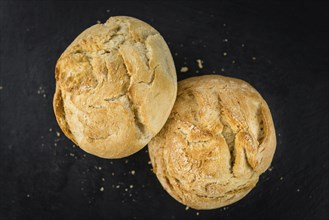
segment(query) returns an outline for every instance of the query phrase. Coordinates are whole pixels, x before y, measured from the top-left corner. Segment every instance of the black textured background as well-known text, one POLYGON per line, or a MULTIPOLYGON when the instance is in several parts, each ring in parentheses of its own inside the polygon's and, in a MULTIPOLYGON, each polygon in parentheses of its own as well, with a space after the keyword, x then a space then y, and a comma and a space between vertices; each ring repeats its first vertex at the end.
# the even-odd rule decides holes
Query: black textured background
POLYGON ((208 2, 204 1, 167 3, 163 1, 138 3, 122 1, 75 2, 36 1, 24 2, 0 0, 0 155, 0 219, 235 219, 328 219, 328 10, 324 5, 310 1, 262 1, 234 3, 230 1, 208 2), (270 106, 276 127, 278 146, 271 169, 262 175, 256 188, 242 200, 230 206, 210 211, 187 210, 166 193, 152 173, 146 148, 134 155, 121 160, 104 160, 85 153, 69 141, 60 131, 53 114, 52 101, 55 86, 54 69, 56 60, 68 45, 79 33, 99 20, 103 22, 111 15, 127 15, 139 18, 153 25, 166 39, 174 57, 179 80, 192 76, 213 73, 242 78, 259 90, 270 106), (204 61, 204 69, 198 69, 195 61, 200 58, 204 61), (188 66, 190 70, 186 73, 179 73, 181 66, 188 66))

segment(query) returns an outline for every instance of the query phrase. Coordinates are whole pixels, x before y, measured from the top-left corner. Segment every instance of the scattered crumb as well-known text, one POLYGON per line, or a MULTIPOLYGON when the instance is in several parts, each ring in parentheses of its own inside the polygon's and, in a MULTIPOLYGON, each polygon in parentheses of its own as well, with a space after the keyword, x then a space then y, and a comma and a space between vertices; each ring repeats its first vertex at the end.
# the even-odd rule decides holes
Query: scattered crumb
POLYGON ((113 177, 115 174, 114 172, 111 173, 113 177))
POLYGON ((224 72, 226 70, 223 68, 221 68, 221 71, 224 72))
POLYGON ((195 73, 199 73, 199 70, 196 70, 195 73))
POLYGON ((68 154, 72 157, 74 157, 76 155, 73 153, 68 154))
POLYGON ((120 185, 117 185, 116 187, 117 189, 120 188, 120 185))
POLYGON ((190 208, 187 206, 186 205, 185 210, 188 210, 190 208))
POLYGON ((255 62, 256 58, 257 57, 252 57, 252 61, 253 59, 255 62))
POLYGON ((280 177, 281 182, 284 178, 282 177, 280 177))
POLYGON ((299 188, 295 191, 300 192, 300 189, 299 188))
POLYGON ((106 12, 109 13, 110 11, 110 9, 107 9, 106 12))
POLYGON ((104 191, 104 187, 102 187, 101 186, 100 191, 104 191))
POLYGON ((245 44, 241 44, 241 47, 245 47, 245 44))
POLYGON ((203 67, 203 61, 201 59, 197 59, 196 61, 198 65, 198 68, 202 69, 203 67))
POLYGON ((227 56, 227 52, 223 52, 223 56, 227 56))
POLYGON ((271 172, 274 168, 273 166, 271 167, 270 167, 267 169, 271 172))
POLYGON ((49 128, 49 132, 52 132, 52 128, 49 128))
POLYGON ((148 164, 151 164, 151 161, 148 161, 148 164))
POLYGON ((214 70, 211 72, 215 74, 217 72, 214 70))
POLYGON ((232 64, 235 64, 237 62, 234 60, 232 60, 232 64))
POLYGON ((228 39, 226 38, 222 41, 224 42, 228 42, 228 39))
POLYGON ((184 66, 185 67, 181 67, 180 72, 184 73, 188 71, 188 67, 184 66))
POLYGON ((128 188, 125 188, 126 193, 128 190, 128 188))
POLYGON ((85 188, 81 187, 81 191, 85 190, 83 189, 85 188))
POLYGON ((102 170, 102 167, 100 166, 99 165, 98 170, 102 170))
POLYGON ((126 165, 129 161, 127 160, 125 160, 126 165))
POLYGON ((133 185, 128 186, 132 189, 133 187, 133 185))
POLYGON ((101 21, 97 20, 97 24, 101 24, 101 21))
POLYGON ((133 175, 135 175, 135 170, 132 170, 131 173, 133 175))
POLYGON ((57 146, 57 143, 54 143, 54 146, 57 146))
POLYGON ((224 22, 223 27, 226 27, 226 24, 224 22))
POLYGON ((43 94, 43 98, 46 98, 46 94, 43 94))
POLYGON ((60 137, 60 132, 56 131, 57 138, 58 137, 60 137))
POLYGON ((132 194, 129 194, 129 197, 132 197, 132 194))
POLYGON ((0 86, 0 90, 3 90, 3 86, 0 86))
POLYGON ((105 178, 100 179, 104 182, 105 182, 105 178))
POLYGON ((199 216, 199 212, 196 212, 196 215, 199 216))
POLYGON ((178 53, 176 52, 173 54, 176 56, 178 56, 178 53))
POLYGON ((26 197, 29 198, 30 196, 30 194, 27 194, 26 197))
POLYGON ((181 44, 180 43, 180 47, 183 47, 185 45, 181 44))

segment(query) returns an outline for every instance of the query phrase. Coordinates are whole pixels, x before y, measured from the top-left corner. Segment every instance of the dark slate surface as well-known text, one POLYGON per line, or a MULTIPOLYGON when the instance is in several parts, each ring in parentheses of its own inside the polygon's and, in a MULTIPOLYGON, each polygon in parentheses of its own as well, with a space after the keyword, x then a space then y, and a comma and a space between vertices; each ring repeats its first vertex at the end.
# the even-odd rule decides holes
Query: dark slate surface
POLYGON ((145 1, 139 4, 120 1, 87 2, 41 1, 32 2, 0 1, 0 89, 0 219, 289 219, 328 219, 328 21, 327 7, 315 3, 264 1, 237 3, 226 1, 208 3, 204 1, 193 3, 185 2, 173 3, 145 1), (184 65, 191 70, 187 73, 178 73, 179 80, 192 76, 214 73, 241 78, 251 83, 264 97, 271 108, 277 132, 278 146, 271 169, 262 175, 257 186, 245 199, 228 207, 207 211, 187 210, 164 191, 150 169, 148 153, 145 148, 133 156, 118 160, 105 160, 87 154, 78 148, 61 133, 53 114, 52 101, 55 86, 54 69, 56 60, 68 45, 79 33, 99 20, 103 22, 111 15, 129 15, 145 20, 161 32, 173 53, 177 71, 184 65), (204 60, 204 69, 198 69, 196 63, 197 58, 204 60))

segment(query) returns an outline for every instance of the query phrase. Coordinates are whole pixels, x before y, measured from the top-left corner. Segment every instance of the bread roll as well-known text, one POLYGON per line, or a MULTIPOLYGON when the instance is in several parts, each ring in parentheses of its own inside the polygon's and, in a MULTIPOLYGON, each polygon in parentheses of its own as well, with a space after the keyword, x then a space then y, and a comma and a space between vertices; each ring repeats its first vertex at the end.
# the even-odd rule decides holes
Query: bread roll
POLYGON ((56 90, 53 103, 55 115, 59 125, 66 136, 88 153, 104 158, 121 158, 133 154, 145 146, 161 129, 168 117, 176 99, 177 85, 176 73, 171 53, 162 36, 152 27, 144 22, 132 17, 118 16, 111 18, 103 24, 96 24, 82 32, 68 47, 60 57, 56 66, 56 90))
POLYGON ((215 75, 189 78, 178 83, 178 93, 176 102, 168 120, 158 135, 153 138, 149 144, 149 152, 154 172, 166 191, 179 202, 195 209, 215 209, 236 202, 245 196, 256 184, 260 175, 270 166, 276 147, 276 136, 270 111, 267 104, 258 92, 247 83, 241 80, 215 75))

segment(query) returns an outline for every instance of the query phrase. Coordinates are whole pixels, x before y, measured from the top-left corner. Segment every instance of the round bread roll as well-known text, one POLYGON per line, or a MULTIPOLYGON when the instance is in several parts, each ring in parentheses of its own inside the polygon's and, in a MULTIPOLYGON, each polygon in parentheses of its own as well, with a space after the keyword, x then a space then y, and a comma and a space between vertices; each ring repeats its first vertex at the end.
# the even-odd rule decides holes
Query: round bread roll
POLYGON ((152 27, 146 23, 135 18, 122 16, 110 17, 104 24, 97 24, 87 29, 79 35, 63 53, 56 64, 56 90, 53 102, 54 111, 59 125, 66 136, 88 153, 104 158, 120 158, 131 155, 142 148, 158 133, 165 123, 175 102, 177 90, 177 81, 174 63, 168 47, 162 36, 152 27))
POLYGON ((215 209, 236 202, 245 196, 256 184, 260 175, 270 166, 276 147, 276 136, 270 111, 266 103, 258 92, 247 83, 241 80, 215 75, 189 78, 178 83, 178 93, 176 102, 168 120, 158 135, 153 138, 149 144, 149 152, 154 171, 165 190, 179 202, 195 209, 215 209))

